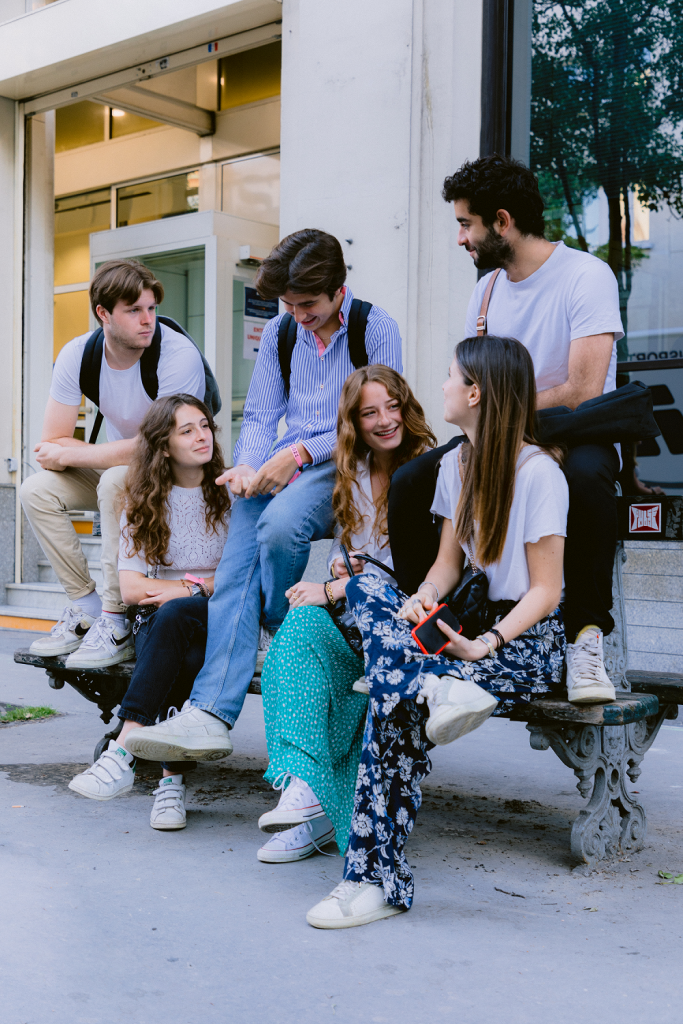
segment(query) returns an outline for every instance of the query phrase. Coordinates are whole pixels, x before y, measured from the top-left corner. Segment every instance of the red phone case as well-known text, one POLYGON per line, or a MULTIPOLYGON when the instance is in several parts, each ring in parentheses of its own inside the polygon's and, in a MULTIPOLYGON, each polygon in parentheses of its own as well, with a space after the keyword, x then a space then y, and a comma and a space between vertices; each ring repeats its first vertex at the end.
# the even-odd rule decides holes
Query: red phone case
MULTIPOLYGON (((427 651, 417 635, 417 631, 423 627, 428 622, 440 613, 443 609, 449 607, 445 604, 439 604, 433 612, 411 630, 411 634, 419 647, 424 654, 431 656, 439 655, 450 641, 444 634, 444 644, 436 651, 427 651)), ((462 633, 462 624, 457 632, 462 633)))

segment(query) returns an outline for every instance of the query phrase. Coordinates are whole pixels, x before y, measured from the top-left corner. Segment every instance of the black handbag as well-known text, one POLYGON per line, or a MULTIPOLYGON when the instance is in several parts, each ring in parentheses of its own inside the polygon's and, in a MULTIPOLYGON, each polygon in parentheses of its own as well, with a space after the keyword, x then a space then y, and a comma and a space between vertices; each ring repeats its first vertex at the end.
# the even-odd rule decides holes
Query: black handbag
POLYGON ((472 640, 489 629, 493 623, 492 607, 488 599, 489 582, 486 573, 477 567, 473 557, 470 543, 468 543, 469 564, 458 587, 450 597, 445 600, 462 627, 462 634, 468 639, 472 640))
POLYGON ((543 443, 561 443, 571 447, 588 444, 611 444, 621 442, 635 442, 656 437, 662 434, 654 418, 651 389, 639 381, 634 381, 615 390, 580 403, 573 411, 565 405, 538 410, 536 414, 536 437, 543 443))
MULTIPOLYGON (((328 604, 325 606, 335 625, 342 634, 348 645, 357 656, 363 657, 362 635, 355 623, 348 622, 348 606, 345 596, 333 605, 328 604)), ((364 552, 358 552, 362 558, 380 568, 384 571, 395 577, 395 572, 378 560, 364 552)), ((350 560, 348 550, 344 544, 340 544, 341 554, 350 577, 355 575, 350 560)))

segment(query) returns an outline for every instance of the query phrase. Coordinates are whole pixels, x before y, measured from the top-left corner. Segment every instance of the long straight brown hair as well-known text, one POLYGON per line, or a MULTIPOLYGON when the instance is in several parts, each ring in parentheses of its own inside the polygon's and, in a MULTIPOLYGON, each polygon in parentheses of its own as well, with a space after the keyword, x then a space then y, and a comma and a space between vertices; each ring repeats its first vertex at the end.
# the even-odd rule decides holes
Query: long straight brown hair
POLYGON ((477 383, 481 393, 480 412, 475 441, 461 445, 462 489, 454 520, 455 537, 462 545, 474 539, 474 522, 477 526, 475 558, 483 566, 499 562, 504 547, 515 488, 517 461, 523 443, 538 446, 561 464, 561 448, 540 443, 534 436, 536 392, 533 362, 527 348, 514 338, 488 336, 467 338, 456 347, 455 358, 467 386, 477 383))
MULTIPOLYGON (((437 440, 426 421, 424 411, 404 378, 392 368, 377 363, 355 370, 345 381, 339 403, 336 447, 334 453, 337 469, 337 476, 332 500, 336 519, 342 529, 341 540, 348 548, 351 544, 351 539, 362 527, 362 516, 354 501, 354 487, 358 474, 358 465, 369 456, 372 469, 372 451, 363 443, 358 424, 363 386, 368 383, 378 383, 384 386, 389 396, 398 402, 403 420, 403 440, 394 452, 389 477, 402 465, 427 450, 436 446, 437 440)), ((375 502, 375 520, 373 531, 378 541, 387 535, 387 508, 389 483, 375 502)))

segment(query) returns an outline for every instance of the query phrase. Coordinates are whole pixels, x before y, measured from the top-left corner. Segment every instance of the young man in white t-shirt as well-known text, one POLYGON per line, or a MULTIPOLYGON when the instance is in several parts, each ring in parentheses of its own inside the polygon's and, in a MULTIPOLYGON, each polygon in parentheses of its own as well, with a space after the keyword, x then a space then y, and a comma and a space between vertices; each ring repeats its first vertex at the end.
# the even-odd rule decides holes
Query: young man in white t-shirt
MULTIPOLYGON (((491 294, 486 327, 489 334, 516 338, 529 349, 535 368, 538 408, 565 406, 572 407, 616 388, 616 341, 623 336, 617 281, 608 265, 590 254, 544 239, 543 201, 534 174, 518 161, 491 155, 465 164, 444 182, 443 199, 453 203, 460 230, 458 240, 481 271, 502 267, 491 294)), ((568 642, 567 675, 569 699, 581 703, 589 692, 596 701, 614 699, 614 688, 605 673, 601 639, 612 631, 612 573, 617 531, 615 483, 620 461, 615 446, 597 444, 570 448, 563 466, 569 485, 570 501, 565 552, 565 624, 568 642)), ((392 553, 402 587, 412 594, 422 577, 437 542, 429 533, 428 509, 433 491, 434 467, 444 452, 463 440, 459 438, 400 469, 392 480, 388 522, 392 553), (429 537, 424 553, 416 555, 415 534, 429 537), (421 490, 420 511, 414 505, 421 490)), ((475 336, 484 292, 489 281, 488 275, 479 280, 468 306, 465 336, 475 336)))
POLYGON ((89 444, 73 437, 82 396, 80 376, 83 353, 91 332, 69 341, 56 358, 40 443, 35 448, 36 460, 44 471, 31 475, 21 485, 21 501, 32 528, 70 601, 50 635, 36 639, 29 650, 45 656, 68 654, 68 667, 106 667, 134 657, 133 637, 125 616, 118 578, 119 516, 118 503, 140 424, 152 403, 143 385, 139 360, 155 340, 161 340, 157 369, 158 397, 185 392, 204 400, 205 374, 201 355, 191 340, 156 321, 156 306, 163 300, 163 287, 150 270, 136 260, 112 260, 99 267, 90 286, 91 309, 103 329, 104 340, 99 381, 99 407, 106 425, 107 443, 89 444), (101 514, 103 594, 98 596, 83 551, 69 517, 69 510, 98 510, 101 514))

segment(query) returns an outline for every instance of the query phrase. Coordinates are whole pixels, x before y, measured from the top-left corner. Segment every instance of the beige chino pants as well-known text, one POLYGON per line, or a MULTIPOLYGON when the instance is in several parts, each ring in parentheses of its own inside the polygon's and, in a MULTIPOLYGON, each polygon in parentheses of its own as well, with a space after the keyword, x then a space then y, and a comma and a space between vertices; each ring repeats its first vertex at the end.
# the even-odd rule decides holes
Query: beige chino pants
POLYGON ((120 522, 119 501, 128 467, 118 466, 104 471, 92 469, 68 468, 60 472, 43 470, 29 477, 22 483, 20 494, 22 505, 42 549, 70 600, 74 602, 95 590, 96 586, 90 575, 85 555, 68 514, 69 510, 100 511, 102 539, 101 565, 103 577, 102 605, 105 611, 119 613, 125 610, 119 587, 118 564, 120 522))

